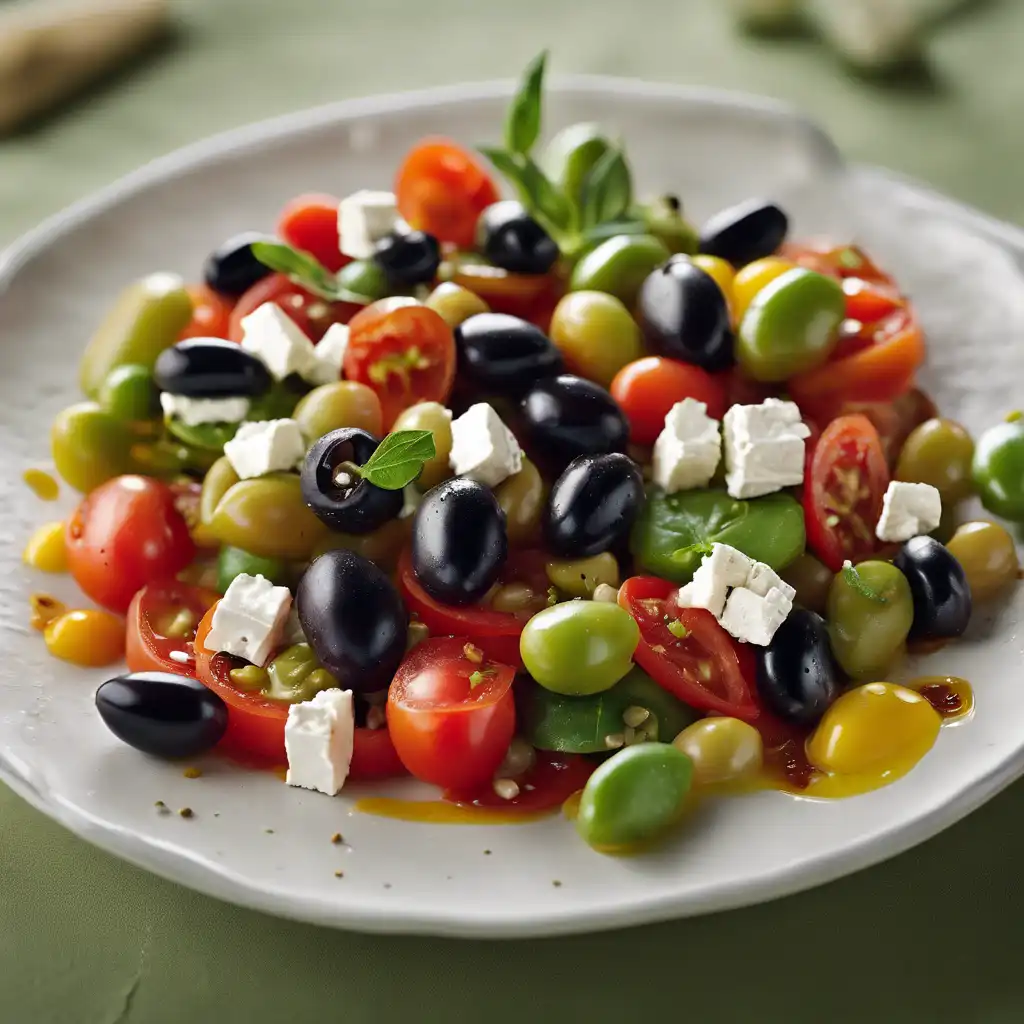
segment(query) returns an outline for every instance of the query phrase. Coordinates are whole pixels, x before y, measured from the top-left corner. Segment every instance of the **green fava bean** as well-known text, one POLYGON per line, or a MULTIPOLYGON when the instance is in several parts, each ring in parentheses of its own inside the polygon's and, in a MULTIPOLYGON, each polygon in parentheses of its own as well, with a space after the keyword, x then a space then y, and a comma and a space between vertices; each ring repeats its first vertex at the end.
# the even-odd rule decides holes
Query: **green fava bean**
POLYGON ((1024 521, 1024 423, 1016 421, 997 425, 984 432, 977 442, 972 463, 972 473, 975 486, 986 509, 1005 518, 1015 521, 1024 521))
POLYGON ((772 281, 756 294, 742 319, 736 339, 736 358, 743 370, 756 381, 778 382, 822 364, 828 359, 838 340, 838 330, 845 317, 845 298, 841 284, 832 278, 803 268, 794 268, 772 281))
POLYGON ((598 124, 586 122, 569 125, 553 137, 545 150, 540 163, 547 176, 571 202, 578 205, 584 181, 598 161, 610 149, 610 143, 598 124))
POLYGON ((309 509, 302 498, 299 477, 294 474, 279 473, 240 481, 229 488, 217 504, 207 525, 209 535, 220 543, 241 548, 263 557, 290 560, 308 560, 329 531, 309 509))
POLYGON ((521 636, 520 651, 526 669, 540 685, 557 693, 576 695, 594 694, 609 689, 629 671, 640 636, 637 623, 626 611, 614 604, 580 600, 564 603, 545 609, 529 620, 521 636))
POLYGON ((192 303, 181 278, 173 274, 157 273, 140 280, 123 291, 89 342, 80 362, 80 386, 86 395, 93 398, 98 396, 104 381, 112 370, 124 364, 137 364, 151 370, 160 353, 175 343, 191 318, 193 310, 192 303))
POLYGON ((668 495, 656 489, 651 491, 632 535, 631 549, 639 567, 646 572, 680 583, 688 583, 702 560, 704 545, 717 542, 733 546, 751 558, 767 564, 778 572, 804 552, 805 540, 804 519, 802 507, 792 496, 781 492, 749 500, 734 500, 723 490, 686 491, 668 495))
POLYGON ((260 575, 278 585, 287 585, 291 582, 288 564, 280 559, 262 557, 240 548, 225 546, 219 550, 217 562, 217 583, 219 592, 224 593, 233 580, 241 574, 260 575))
POLYGON ((133 439, 128 426, 91 402, 84 402, 65 409, 56 418, 51 429, 51 446, 54 463, 59 474, 70 486, 87 493, 107 480, 132 471, 135 467, 131 455, 133 439))
POLYGON ((109 372, 101 387, 98 400, 101 407, 113 417, 124 422, 140 422, 154 419, 160 416, 159 392, 149 369, 138 364, 124 364, 109 372))
POLYGON ((623 744, 625 730, 632 727, 646 739, 670 743, 678 733, 697 720, 698 714, 659 686, 640 667, 634 666, 617 684, 602 693, 588 696, 569 696, 553 693, 540 686, 526 687, 517 705, 519 729, 524 738, 535 748, 568 753, 604 753, 623 744))
POLYGON ((903 650, 913 619, 913 601, 908 581, 898 569, 888 562, 867 561, 857 565, 854 571, 858 580, 852 583, 846 570, 836 574, 829 592, 826 615, 831 646, 836 659, 845 672, 855 680, 883 680, 903 650))
POLYGON ((564 356, 567 370, 608 388, 620 369, 643 354, 640 330, 626 306, 614 296, 598 291, 577 291, 565 295, 554 309, 548 334, 564 356))
POLYGON ((634 305, 641 286, 651 272, 666 261, 671 254, 663 242, 652 235, 619 235, 608 239, 586 254, 576 265, 571 275, 569 287, 570 292, 587 291, 604 292, 614 296, 631 309, 634 305))
POLYGON ((638 845, 655 839, 679 820, 692 783, 693 765, 690 757, 669 743, 642 743, 622 750, 601 764, 590 777, 583 791, 576 820, 577 831, 588 844, 596 849, 609 852, 638 845))
POLYGON ((894 476, 897 480, 930 484, 938 489, 941 495, 944 511, 947 504, 961 501, 969 496, 972 490, 971 467, 974 450, 973 440, 961 425, 951 420, 932 418, 917 426, 906 439, 898 459, 894 476))

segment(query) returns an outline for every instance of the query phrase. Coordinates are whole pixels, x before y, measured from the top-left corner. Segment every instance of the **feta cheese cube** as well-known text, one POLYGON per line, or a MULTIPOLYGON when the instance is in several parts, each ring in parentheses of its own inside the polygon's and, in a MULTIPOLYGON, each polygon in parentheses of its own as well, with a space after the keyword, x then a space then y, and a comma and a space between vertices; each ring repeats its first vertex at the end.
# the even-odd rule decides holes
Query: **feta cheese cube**
POLYGON ((942 506, 940 493, 932 484, 891 481, 883 497, 883 508, 876 527, 876 536, 882 541, 900 543, 922 534, 927 534, 937 528, 941 520, 942 506))
POLYGON ((673 406, 665 418, 665 426, 655 442, 653 453, 653 481, 668 494, 707 486, 717 468, 721 454, 721 440, 718 421, 708 417, 706 403, 687 398, 673 406))
POLYGON ((319 692, 312 700, 290 705, 285 727, 285 746, 288 763, 286 781, 288 785, 314 790, 333 796, 341 789, 348 775, 353 752, 355 719, 352 691, 333 688, 319 692))
POLYGON ((736 587, 729 596, 719 622, 737 640, 761 646, 767 646, 777 630, 792 610, 792 600, 779 588, 771 588, 763 597, 744 587, 736 587))
POLYGON ((263 360, 272 375, 278 380, 282 380, 292 374, 304 375, 315 360, 313 343, 291 318, 276 303, 266 302, 241 320, 243 332, 242 348, 263 360))
POLYGON ((725 457, 727 473, 726 482, 729 495, 738 499, 755 497, 802 483, 804 474, 805 442, 811 431, 802 421, 798 407, 793 403, 770 398, 759 405, 734 406, 727 411, 724 420, 725 457))
POLYGON ((249 412, 250 400, 245 397, 196 398, 163 392, 160 395, 160 402, 165 416, 178 418, 185 426, 197 426, 209 423, 232 423, 241 422, 249 412))
POLYGON ((766 596, 771 589, 779 589, 791 602, 795 596, 795 589, 779 577, 777 573, 767 564, 754 561, 749 574, 743 587, 762 597, 766 596))
POLYGON ((744 586, 755 563, 740 551, 728 545, 715 543, 710 554, 705 555, 691 582, 680 589, 677 600, 680 607, 704 608, 717 617, 721 616, 725 605, 729 588, 744 586))
POLYGON ((288 588, 275 585, 261 575, 254 576, 243 573, 234 578, 214 612, 206 644, 209 649, 238 656, 260 667, 265 665, 272 651, 281 641, 292 602, 292 598, 288 588))
POLYGON ((516 438, 503 422, 490 404, 478 402, 452 422, 452 444, 449 462, 454 473, 477 481, 489 487, 495 487, 507 478, 519 472, 522 467, 522 452, 516 438))
POLYGON ((302 374, 308 382, 315 385, 329 384, 341 379, 342 365, 349 339, 349 329, 346 325, 334 323, 313 350, 313 358, 302 374))
POLYGON ((224 445, 224 453, 241 480, 261 476, 271 472, 291 470, 306 456, 306 444, 297 422, 292 419, 273 420, 244 423, 238 430, 233 439, 224 445))
POLYGON ((367 259, 373 257, 377 243, 402 225, 398 212, 396 197, 392 192, 361 190, 343 199, 339 205, 338 226, 342 253, 354 259, 367 259))

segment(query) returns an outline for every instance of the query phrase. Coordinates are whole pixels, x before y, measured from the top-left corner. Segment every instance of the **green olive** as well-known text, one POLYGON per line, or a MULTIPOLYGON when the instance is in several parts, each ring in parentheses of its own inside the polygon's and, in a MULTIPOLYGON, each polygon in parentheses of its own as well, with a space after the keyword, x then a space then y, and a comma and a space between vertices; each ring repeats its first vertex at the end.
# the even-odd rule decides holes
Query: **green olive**
POLYGON ((453 282, 443 282, 434 289, 426 300, 425 305, 438 313, 453 330, 470 317, 491 311, 489 305, 475 293, 453 282))
POLYGON ((301 492, 299 478, 296 474, 279 473, 240 481, 228 489, 216 506, 208 525, 208 533, 221 543, 242 548, 262 557, 292 560, 307 560, 327 533, 327 529, 305 504, 301 492))
POLYGON ((572 560, 552 560, 545 564, 546 573, 551 584, 567 595, 574 597, 591 598, 600 583, 618 588, 620 581, 619 566, 614 556, 607 551, 590 557, 572 560))
POLYGON ((1000 424, 985 431, 978 440, 973 459, 972 472, 974 483, 986 509, 1002 517, 1019 522, 1024 521, 1024 422, 1016 420, 1000 424))
POLYGON ((741 368, 753 379, 764 382, 780 382, 795 374, 814 368, 827 360, 838 340, 838 330, 845 316, 845 298, 842 286, 837 280, 804 268, 795 268, 779 276, 757 292, 742 319, 736 339, 736 358, 741 368))
POLYGON ((781 577, 796 590, 795 602, 806 608, 819 614, 824 614, 828 595, 834 576, 831 570, 810 553, 804 553, 786 566, 780 573, 781 577))
POLYGON ((548 177, 571 202, 578 204, 585 179, 598 161, 610 148, 610 143, 598 124, 585 122, 570 125, 559 132, 551 139, 542 156, 541 163, 548 177))
POLYGON ((224 545, 218 553, 217 568, 218 590, 223 594, 235 578, 241 574, 260 575, 278 585, 288 585, 291 581, 291 574, 288 564, 281 559, 261 557, 243 549, 224 545))
POLYGON ((964 523, 955 532, 947 547, 964 569, 973 599, 982 602, 989 600, 1001 593, 1019 578, 1020 564, 1014 540, 1008 531, 999 524, 983 521, 964 523))
POLYGON ((648 742, 623 749, 601 764, 590 777, 581 796, 576 822, 578 832, 587 843, 598 850, 611 851, 634 846, 655 839, 679 820, 693 780, 693 764, 687 754, 671 744, 648 742))
POLYGON ((509 544, 514 547, 530 546, 539 542, 541 522, 546 503, 547 496, 545 484, 536 466, 524 456, 520 472, 502 482, 495 490, 495 496, 506 517, 506 530, 509 544))
POLYGON ((837 661, 847 674, 857 680, 882 680, 901 654, 913 620, 914 608, 909 584, 905 576, 892 564, 879 561, 866 561, 856 566, 857 586, 850 582, 845 571, 836 574, 829 592, 827 604, 827 619, 831 646, 837 661))
POLYGON ((630 670, 633 654, 639 641, 639 627, 631 615, 615 604, 587 601, 571 601, 548 608, 533 616, 525 626, 521 637, 520 650, 525 667, 538 684, 554 692, 572 695, 594 694, 609 689, 630 670))
POLYGON ((337 681, 321 667, 312 649, 308 644, 300 643, 292 646, 278 654, 266 667, 268 681, 261 694, 268 699, 288 703, 296 703, 310 700, 323 690, 338 686, 337 681))
POLYGON ((225 455, 216 460, 204 476, 200 498, 199 522, 207 527, 212 522, 216 508, 228 490, 238 483, 240 478, 225 455))
POLYGON ((697 230, 684 216, 678 199, 674 196, 666 195, 642 207, 642 214, 649 233, 661 240, 672 254, 694 254, 698 252, 699 238, 697 230))
POLYGON ((925 483, 937 487, 944 503, 964 500, 972 491, 971 467, 974 451, 974 443, 967 431, 959 424, 951 420, 932 418, 917 426, 907 438, 900 453, 895 470, 895 480, 925 483))
POLYGON ((339 271, 337 279, 340 286, 366 298, 371 302, 388 296, 390 292, 388 281, 383 268, 375 259, 354 260, 339 271))
POLYGON ((567 368, 570 372, 589 379, 607 388, 622 367, 644 355, 639 327, 624 304, 612 295, 597 291, 577 291, 564 295, 553 312, 549 332, 550 338, 563 354, 567 368))
POLYGON ((366 385, 352 381, 337 381, 317 387, 299 401, 292 414, 305 437, 311 441, 316 440, 333 430, 345 427, 355 427, 365 430, 379 438, 383 431, 383 422, 380 402, 376 394, 366 385))
POLYGON ((423 491, 429 490, 452 475, 449 460, 452 445, 451 412, 438 402, 421 402, 409 407, 399 414, 392 429, 396 431, 403 430, 428 430, 432 433, 435 449, 435 456, 424 464, 422 472, 417 481, 417 486, 423 491))
POLYGON ((116 419, 93 402, 83 402, 65 409, 56 418, 51 429, 52 456, 58 473, 70 486, 87 493, 107 480, 135 469, 131 456, 132 437, 127 425, 116 419))
POLYGON ((151 371, 147 367, 137 364, 124 364, 113 369, 104 380, 99 393, 98 402, 103 409, 115 418, 127 422, 138 422, 152 420, 160 416, 159 391, 155 385, 151 371))
POLYGON ((710 785, 751 779, 760 772, 763 762, 763 743, 759 732, 752 726, 738 719, 727 717, 714 717, 700 720, 687 727, 674 738, 673 745, 689 756, 693 763, 694 785, 710 785))
POLYGON ((589 252, 576 264, 570 279, 569 291, 599 291, 614 295, 629 308, 633 308, 641 286, 651 272, 666 261, 671 254, 663 242, 652 235, 618 235, 608 239, 589 252))
POLYGON ((413 519, 409 517, 401 519, 392 519, 370 533, 357 535, 333 532, 323 538, 314 549, 314 558, 329 550, 342 549, 351 550, 373 562, 384 571, 390 572, 395 569, 402 551, 410 540, 413 519))
POLYGON ((191 318, 193 310, 192 302, 181 278, 174 274, 155 273, 131 285, 122 292, 88 343, 80 363, 80 385, 87 397, 96 398, 108 374, 122 364, 139 364, 151 370, 160 352, 175 343, 191 318))

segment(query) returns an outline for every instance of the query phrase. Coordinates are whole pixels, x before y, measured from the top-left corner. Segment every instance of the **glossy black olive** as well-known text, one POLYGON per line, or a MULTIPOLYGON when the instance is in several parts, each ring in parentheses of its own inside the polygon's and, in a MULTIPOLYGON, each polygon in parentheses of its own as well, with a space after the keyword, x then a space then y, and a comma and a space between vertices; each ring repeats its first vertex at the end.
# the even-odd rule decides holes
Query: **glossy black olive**
POLYGON ((400 595, 388 577, 370 561, 348 549, 337 549, 324 553, 312 563, 301 578, 296 593, 296 605, 302 630, 321 664, 335 677, 342 688, 368 694, 388 686, 405 652, 408 628, 408 616, 400 595))
POLYGON ((518 393, 540 379, 560 375, 564 367, 562 354, 549 338, 534 324, 510 315, 495 313, 482 313, 470 317, 457 327, 454 333, 462 376, 482 388, 499 393, 518 393))
POLYGON ((591 381, 571 375, 565 374, 537 382, 523 398, 522 411, 527 435, 535 449, 537 456, 559 472, 578 456, 626 451, 629 433, 628 422, 618 405, 607 391, 591 381))
POLYGON ((254 241, 276 241, 267 236, 251 232, 232 237, 210 254, 204 266, 204 280, 208 287, 226 297, 237 298, 273 271, 254 257, 251 246, 254 241))
POLYGON ((697 365, 709 371, 725 369, 733 363, 733 339, 725 297, 716 282, 686 256, 676 256, 650 274, 641 287, 638 303, 638 318, 645 338, 652 349, 663 355, 697 365))
POLYGON ((591 556, 608 550, 629 534, 644 502, 643 478, 639 469, 632 459, 621 453, 580 456, 572 461, 553 486, 545 518, 545 532, 549 547, 554 553, 570 558, 591 556))
POLYGON ((526 274, 545 274, 559 258, 559 248, 549 234, 526 210, 520 202, 507 200, 492 204, 483 211, 478 221, 476 230, 478 247, 491 263, 510 272, 526 274))
POLYGON ((771 255, 779 249, 786 237, 788 229, 788 218, 784 211, 774 203, 753 199, 721 211, 715 215, 704 225, 700 236, 699 249, 701 253, 719 257, 738 267, 771 255))
POLYGON ((802 608, 794 608, 779 628, 768 647, 753 647, 757 660, 757 687, 760 696, 769 709, 781 718, 794 723, 811 724, 818 720, 838 696, 842 685, 842 675, 831 651, 826 624, 820 615, 802 608))
POLYGON ((356 534, 368 533, 399 514, 403 505, 403 490, 385 490, 344 471, 343 463, 361 466, 369 460, 381 442, 363 429, 347 427, 331 431, 320 438, 310 449, 301 470, 301 489, 304 500, 317 517, 333 530, 356 534))
POLYGON ((379 266, 383 269, 388 282, 392 287, 404 287, 433 282, 441 261, 441 252, 438 240, 433 236, 421 231, 392 232, 376 245, 374 257, 379 266))
POLYGON ((273 378, 263 361, 233 342, 209 338, 197 338, 180 342, 161 352, 154 366, 154 380, 160 390, 191 397, 245 396, 255 398, 267 393, 273 384, 273 378))
POLYGON ((199 755, 212 748, 222 737, 227 726, 228 712, 222 699, 195 679, 162 672, 139 672, 110 679, 98 688, 95 695, 95 704, 105 724, 122 741, 143 752, 160 757, 183 758, 199 755))
POLYGON ((427 493, 414 515, 412 540, 412 567, 418 582, 429 595, 444 604, 458 606, 471 604, 484 596, 496 580, 506 560, 508 547, 504 513, 490 489, 479 483, 465 478, 455 478, 442 483, 427 493))
POLYGON ((961 636, 968 627, 972 611, 972 596, 964 569, 946 547, 933 537, 919 536, 905 542, 892 562, 907 577, 913 600, 914 616, 910 634, 911 639, 942 639, 961 636))

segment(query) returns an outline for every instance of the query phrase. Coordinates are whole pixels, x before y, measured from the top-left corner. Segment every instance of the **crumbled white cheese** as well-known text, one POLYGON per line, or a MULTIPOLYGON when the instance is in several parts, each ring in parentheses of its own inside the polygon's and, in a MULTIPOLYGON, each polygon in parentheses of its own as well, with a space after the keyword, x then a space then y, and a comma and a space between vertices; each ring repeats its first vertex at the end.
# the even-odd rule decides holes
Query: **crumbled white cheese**
POLYGON ((721 616, 730 588, 744 586, 755 563, 739 550, 728 545, 715 543, 710 554, 705 555, 691 582, 680 589, 677 600, 680 607, 704 608, 717 617, 721 616))
POLYGON ((377 243, 400 227, 403 222, 399 216, 396 197, 392 192, 361 190, 343 199, 339 205, 338 222, 341 252, 352 259, 370 259, 374 254, 377 243))
POLYGON ((313 358, 302 374, 308 382, 315 385, 329 384, 341 380, 342 366, 349 339, 349 329, 346 325, 335 323, 330 326, 313 351, 313 358))
POLYGON ((776 631, 792 611, 792 600, 778 588, 771 588, 763 597, 744 587, 739 587, 731 591, 719 623, 733 636, 741 641, 761 646, 769 645, 776 631))
POLYGON ((225 444, 224 453, 241 480, 261 476, 271 472, 292 470, 306 455, 306 444, 297 422, 293 418, 245 423, 241 426, 232 440, 225 444))
POLYGON ((881 541, 900 543, 922 534, 927 534, 937 528, 941 520, 942 508, 940 492, 933 485, 900 481, 891 481, 883 497, 883 508, 876 527, 876 535, 881 541))
POLYGON ((161 392, 160 401, 165 416, 178 418, 185 426, 197 426, 210 423, 236 423, 244 420, 249 411, 250 402, 249 398, 238 396, 212 398, 202 397, 198 398, 161 392))
POLYGON ((726 481, 728 493, 738 499, 755 497, 802 483, 804 474, 805 440, 811 433, 795 403, 770 398, 758 405, 737 405, 730 408, 724 418, 726 481))
POLYGON ((210 629, 205 642, 208 649, 238 656, 260 667, 264 666, 273 650, 281 642, 285 625, 292 603, 292 598, 288 589, 274 584, 261 575, 254 576, 243 573, 234 578, 214 612, 210 629))
POLYGON ((292 374, 304 375, 315 360, 314 346, 302 329, 274 302, 266 302, 240 321, 243 331, 242 348, 261 359, 275 379, 282 380, 292 374))
POLYGON ((452 422, 452 444, 449 462, 454 473, 477 481, 489 487, 495 487, 508 477, 517 474, 522 469, 522 452, 517 440, 492 407, 486 403, 477 403, 452 422))
POLYGON ((312 700, 290 705, 285 726, 285 746, 288 763, 286 781, 288 785, 314 790, 333 796, 341 789, 348 775, 352 758, 355 726, 352 691, 333 688, 319 692, 312 700))
POLYGON ((708 417, 706 404, 688 397, 673 406, 665 418, 665 425, 653 446, 653 482, 669 494, 696 488, 706 487, 716 471, 721 455, 721 440, 718 421, 708 417))

